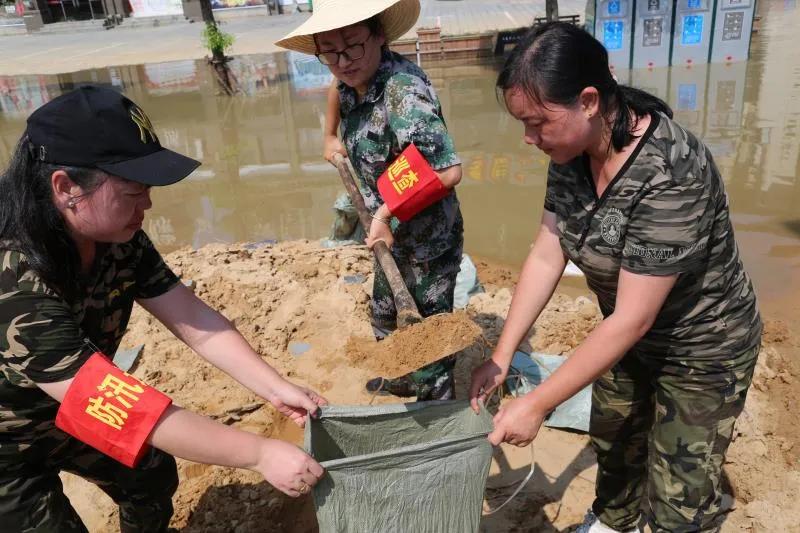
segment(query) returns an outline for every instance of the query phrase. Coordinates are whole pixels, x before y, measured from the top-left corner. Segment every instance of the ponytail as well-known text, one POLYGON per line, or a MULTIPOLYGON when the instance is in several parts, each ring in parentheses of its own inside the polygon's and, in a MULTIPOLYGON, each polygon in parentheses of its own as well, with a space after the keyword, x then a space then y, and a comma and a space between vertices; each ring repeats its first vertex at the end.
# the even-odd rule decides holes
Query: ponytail
POLYGON ((673 113, 670 107, 661 99, 644 91, 633 87, 616 84, 613 96, 614 109, 603 109, 604 116, 607 120, 611 117, 611 144, 618 153, 633 141, 634 137, 633 133, 637 128, 639 118, 644 116, 662 113, 672 119, 673 113), (629 109, 632 113, 624 112, 629 109))

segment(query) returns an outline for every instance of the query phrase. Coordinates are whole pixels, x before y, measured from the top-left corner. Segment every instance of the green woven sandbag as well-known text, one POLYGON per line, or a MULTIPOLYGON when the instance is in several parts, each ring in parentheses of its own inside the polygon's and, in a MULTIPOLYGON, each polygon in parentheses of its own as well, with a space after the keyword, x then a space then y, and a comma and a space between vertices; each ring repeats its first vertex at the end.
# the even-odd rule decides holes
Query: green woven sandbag
POLYGON ((322 409, 321 416, 306 425, 305 449, 323 465, 327 472, 313 490, 313 495, 321 533, 408 532, 478 532, 486 479, 493 451, 485 436, 492 430, 492 418, 484 408, 477 416, 464 401, 436 401, 366 407, 329 406, 322 409))

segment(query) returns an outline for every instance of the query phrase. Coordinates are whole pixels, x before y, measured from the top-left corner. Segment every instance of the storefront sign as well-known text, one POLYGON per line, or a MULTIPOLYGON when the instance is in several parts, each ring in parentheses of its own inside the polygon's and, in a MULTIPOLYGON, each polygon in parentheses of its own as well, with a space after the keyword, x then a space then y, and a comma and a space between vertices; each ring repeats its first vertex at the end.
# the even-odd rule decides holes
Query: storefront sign
POLYGON ((157 16, 166 15, 179 15, 183 14, 183 10, 181 0, 130 0, 130 4, 132 9, 132 16, 137 17, 157 16))

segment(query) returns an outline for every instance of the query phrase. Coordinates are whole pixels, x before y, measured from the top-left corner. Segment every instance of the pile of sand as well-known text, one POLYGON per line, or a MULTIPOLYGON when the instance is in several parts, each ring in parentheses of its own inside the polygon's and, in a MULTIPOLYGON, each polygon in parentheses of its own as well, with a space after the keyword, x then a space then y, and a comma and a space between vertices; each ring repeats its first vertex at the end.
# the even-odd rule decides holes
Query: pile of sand
POLYGON ((800 532, 800 504, 796 503, 800 490, 800 427, 797 423, 798 403, 798 343, 783 322, 767 320, 765 326, 762 349, 744 411, 737 423, 732 444, 729 449, 725 470, 733 493, 736 499, 734 511, 729 522, 742 530, 800 532))
MULTIPOLYGON (((177 273, 194 285, 196 294, 235 323, 264 359, 292 380, 313 387, 335 404, 368 404, 372 399, 362 387, 376 372, 348 354, 347 344, 351 336, 368 338, 371 334, 368 315, 372 255, 363 246, 321 250, 315 243, 297 241, 254 249, 239 245, 216 245, 171 253, 165 258, 177 273)), ((787 427, 777 410, 795 412, 797 399, 795 363, 788 354, 797 353, 789 331, 771 323, 756 380, 726 466, 736 503, 724 530, 737 531, 743 528, 790 531, 800 523, 795 498, 800 488, 798 426, 787 427)), ((248 431, 301 443, 301 430, 279 416, 270 406, 194 354, 160 324, 137 307, 122 346, 146 345, 134 374, 171 395, 175 403, 248 431)), ((173 528, 195 532, 317 531, 310 499, 293 500, 283 496, 252 472, 178 461, 181 484, 176 495, 173 528)), ((579 522, 593 497, 594 459, 586 436, 543 428, 535 443, 537 474, 512 504, 498 514, 484 518, 483 531, 555 531, 579 522)), ((456 368, 457 396, 465 397, 471 370, 488 356, 501 331, 511 299, 509 283, 516 275, 499 267, 484 269, 479 263, 479 275, 488 291, 473 297, 466 312, 478 324, 487 343, 477 343, 460 354, 456 368)), ((602 318, 592 300, 556 294, 531 331, 522 349, 564 354, 570 354, 602 318)), ((66 491, 91 531, 117 531, 114 503, 89 484, 65 474, 66 491)), ((530 450, 504 446, 498 449, 488 484, 487 498, 490 507, 504 500, 530 468, 530 450)), ((402 401, 396 398, 378 397, 377 402, 402 401)))

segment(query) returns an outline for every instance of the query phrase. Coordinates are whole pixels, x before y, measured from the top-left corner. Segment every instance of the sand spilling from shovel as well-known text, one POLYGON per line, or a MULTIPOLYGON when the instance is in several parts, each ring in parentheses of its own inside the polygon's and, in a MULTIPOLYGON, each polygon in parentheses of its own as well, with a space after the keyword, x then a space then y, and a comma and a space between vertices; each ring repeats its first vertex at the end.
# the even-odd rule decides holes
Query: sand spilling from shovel
POLYGON ((345 348, 348 357, 354 366, 367 369, 383 377, 394 378, 402 376, 470 346, 477 342, 482 332, 481 328, 464 312, 457 312, 436 315, 425 319, 421 322, 396 331, 381 342, 377 342, 372 338, 350 337, 345 348))

